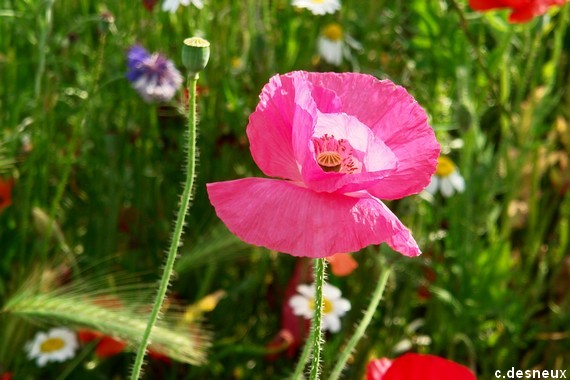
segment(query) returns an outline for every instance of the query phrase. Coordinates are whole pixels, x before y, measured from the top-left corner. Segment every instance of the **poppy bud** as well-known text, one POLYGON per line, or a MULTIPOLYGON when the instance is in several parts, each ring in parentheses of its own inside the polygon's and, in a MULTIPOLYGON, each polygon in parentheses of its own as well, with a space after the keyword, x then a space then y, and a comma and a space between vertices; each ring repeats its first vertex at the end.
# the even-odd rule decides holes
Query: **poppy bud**
POLYGON ((192 37, 184 40, 184 45, 182 51, 182 60, 183 64, 191 74, 197 74, 205 68, 208 62, 210 54, 210 43, 206 40, 199 37, 192 37))

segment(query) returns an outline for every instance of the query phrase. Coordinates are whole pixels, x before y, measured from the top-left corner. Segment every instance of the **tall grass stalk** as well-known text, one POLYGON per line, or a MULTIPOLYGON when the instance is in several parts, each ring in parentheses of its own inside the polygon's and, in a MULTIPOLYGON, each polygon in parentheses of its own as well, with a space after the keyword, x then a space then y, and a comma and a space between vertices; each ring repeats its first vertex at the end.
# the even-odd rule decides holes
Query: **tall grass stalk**
POLYGON ((174 230, 163 273, 159 286, 155 301, 145 330, 139 346, 131 374, 131 380, 139 379, 144 358, 149 341, 153 328, 157 321, 163 304, 173 271, 175 260, 179 245, 184 225, 185 218, 189 208, 194 183, 196 159, 196 86, 199 75, 197 73, 193 73, 188 76, 189 107, 188 124, 187 159, 186 168, 186 178, 174 230))
POLYGON ((40 100, 42 80, 44 76, 45 68, 45 64, 47 52, 47 40, 48 36, 51 31, 53 16, 53 6, 56 0, 47 0, 45 16, 45 24, 42 29, 39 41, 38 49, 39 53, 38 66, 36 72, 34 88, 34 93, 36 101, 40 100))
POLYGON ((312 345, 308 343, 313 341, 314 332, 314 328, 310 328, 310 333, 305 344, 294 372, 290 379, 292 380, 301 379, 303 375, 303 371, 312 351, 312 345))
MULTIPOLYGON (((143 305, 128 305, 133 307, 110 308, 97 304, 99 297, 83 293, 75 294, 73 290, 70 292, 60 291, 45 293, 23 292, 11 298, 2 309, 3 313, 27 318, 36 321, 56 322, 76 327, 89 328, 100 332, 106 335, 117 337, 133 346, 138 342, 147 325, 143 305)), ((205 360, 205 348, 208 344, 207 337, 194 327, 183 326, 177 327, 176 323, 162 322, 154 327, 152 338, 153 343, 162 353, 182 362, 193 364, 202 364, 205 360)))
POLYGON ((368 306, 360 323, 354 333, 341 353, 337 362, 328 380, 337 380, 340 376, 349 358, 356 346, 363 336, 368 326, 372 320, 374 314, 381 300, 389 277, 392 271, 392 268, 388 266, 382 266, 381 274, 373 293, 372 298, 368 306))

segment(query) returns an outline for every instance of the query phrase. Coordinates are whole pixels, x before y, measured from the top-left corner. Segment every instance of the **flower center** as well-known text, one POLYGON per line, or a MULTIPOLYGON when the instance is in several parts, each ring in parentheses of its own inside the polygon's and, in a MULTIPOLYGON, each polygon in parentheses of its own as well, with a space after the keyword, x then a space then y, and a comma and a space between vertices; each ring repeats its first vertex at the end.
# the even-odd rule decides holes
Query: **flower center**
POLYGON ((331 135, 325 134, 324 136, 312 138, 314 148, 315 158, 319 166, 326 172, 339 172, 349 174, 351 174, 358 170, 353 154, 353 150, 346 140, 343 139, 337 140, 331 135))
POLYGON ((342 33, 343 35, 342 29, 339 24, 334 23, 330 23, 332 24, 329 24, 323 29, 322 34, 328 39, 334 41, 340 41, 342 38, 342 33))
POLYGON ((446 177, 453 173, 455 170, 455 166, 452 160, 444 156, 440 156, 437 161, 438 161, 436 169, 436 175, 440 177, 446 177))
POLYGON ((65 347, 65 342, 63 339, 56 337, 52 338, 49 338, 42 343, 41 343, 40 347, 40 351, 43 353, 49 353, 53 352, 58 351, 65 347))
POLYGON ((142 69, 146 72, 146 75, 156 75, 159 82, 161 82, 162 78, 167 70, 167 62, 164 57, 157 53, 154 53, 149 57, 143 60, 141 64, 142 69))
MULTIPOLYGON (((333 311, 333 306, 332 302, 325 297, 323 297, 323 314, 328 314, 333 311)), ((314 298, 311 298, 309 302, 309 306, 311 310, 314 310, 315 308, 315 302, 314 298)))
POLYGON ((326 172, 334 171, 335 172, 339 172, 341 167, 342 159, 338 152, 321 152, 317 157, 317 162, 322 169, 326 172))
POLYGON ((316 4, 320 4, 324 2, 324 0, 311 0, 311 2, 316 4))

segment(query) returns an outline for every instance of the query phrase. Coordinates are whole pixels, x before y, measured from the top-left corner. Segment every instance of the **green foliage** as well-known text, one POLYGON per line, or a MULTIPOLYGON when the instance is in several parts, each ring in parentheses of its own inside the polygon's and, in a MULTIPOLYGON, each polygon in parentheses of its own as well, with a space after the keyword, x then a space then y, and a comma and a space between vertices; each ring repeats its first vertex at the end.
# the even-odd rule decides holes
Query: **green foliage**
MULTIPOLYGON (((176 267, 172 296, 189 305, 220 289, 227 295, 205 316, 214 338, 204 366, 153 364, 147 369, 148 378, 277 378, 289 375, 297 361, 282 352, 276 360, 267 360, 265 347, 281 329, 281 308, 296 259, 242 243, 220 225, 207 198, 205 183, 261 174, 250 157, 245 129, 261 89, 271 75, 300 69, 315 71, 360 71, 404 85, 428 112, 444 153, 454 160, 466 181, 466 191, 448 198, 419 195, 388 204, 412 231, 425 254, 419 258, 406 259, 384 247, 370 247, 354 255, 360 266, 348 277, 328 277, 353 304, 338 335, 329 335, 321 357, 325 379, 368 305, 381 269, 374 255, 382 255, 394 269, 378 311, 344 372, 345 378, 361 378, 369 358, 400 355, 399 347, 440 355, 472 367, 481 379, 491 378, 495 369, 567 369, 570 365, 569 229, 570 201, 570 97, 568 93, 570 37, 568 30, 570 6, 551 9, 548 14, 523 25, 508 25, 504 12, 475 13, 462 1, 386 0, 374 1, 344 0, 341 12, 320 17, 292 7, 289 1, 205 1, 204 9, 183 6, 175 13, 147 12, 140 1, 48 0, 0 1, 0 177, 13 178, 12 205, 0 211, 0 309, 0 335, 11 337, 0 341, 0 371, 21 371, 52 379, 61 374, 59 362, 38 370, 25 356, 24 345, 50 308, 49 324, 87 325, 134 341, 144 319, 140 312, 127 312, 136 325, 121 326, 114 313, 99 319, 100 309, 81 298, 90 292, 79 286, 70 299, 63 290, 47 294, 19 292, 35 265, 47 271, 51 262, 63 260, 70 269, 72 284, 78 284, 86 267, 95 277, 117 272, 142 273, 136 278, 146 283, 158 280, 181 190, 185 121, 182 94, 166 105, 146 105, 125 79, 125 52, 133 43, 167 54, 180 69, 183 39, 197 34, 211 41, 210 63, 200 75, 198 102, 200 156, 193 203, 176 267), (339 68, 318 59, 316 38, 328 22, 338 22, 348 37, 362 45, 346 45, 350 54, 339 68), (80 311, 106 323, 86 323, 80 311), (114 18, 100 16, 108 11, 114 18)), ((124 378, 133 359, 128 353, 111 359, 96 359, 90 347, 84 347, 66 376, 71 379, 124 378)), ((160 331, 169 337, 177 331, 171 324, 160 331)), ((114 288, 105 282, 98 291, 107 292, 114 288)))

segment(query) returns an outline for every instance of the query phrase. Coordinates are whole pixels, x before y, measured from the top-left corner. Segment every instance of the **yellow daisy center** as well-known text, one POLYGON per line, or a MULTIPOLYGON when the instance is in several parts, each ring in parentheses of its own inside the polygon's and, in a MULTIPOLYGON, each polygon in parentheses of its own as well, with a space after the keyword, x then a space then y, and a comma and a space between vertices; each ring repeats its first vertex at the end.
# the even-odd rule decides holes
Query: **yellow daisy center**
POLYGON ((436 171, 436 175, 440 177, 446 177, 453 173, 455 170, 455 166, 452 160, 444 156, 439 156, 437 162, 438 160, 436 171))
MULTIPOLYGON (((324 297, 323 298, 323 314, 328 314, 333 310, 333 306, 331 301, 324 297)), ((315 301, 313 297, 311 300, 310 298, 309 305, 310 309, 313 310, 315 309, 315 301)))
POLYGON ((64 340, 58 337, 52 337, 54 338, 49 338, 40 344, 40 351, 43 353, 49 353, 53 352, 58 351, 65 347, 66 343, 64 340))
POLYGON ((324 2, 324 0, 310 0, 313 2, 311 3, 320 4, 324 2))
POLYGON ((241 67, 242 66, 242 62, 241 58, 237 57, 232 57, 230 63, 232 68, 236 69, 241 67))
POLYGON ((329 24, 323 29, 322 34, 328 39, 334 41, 339 41, 342 39, 343 33, 342 29, 340 25, 335 23, 330 23, 332 24, 329 24))

